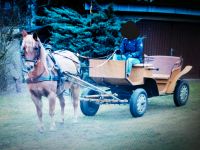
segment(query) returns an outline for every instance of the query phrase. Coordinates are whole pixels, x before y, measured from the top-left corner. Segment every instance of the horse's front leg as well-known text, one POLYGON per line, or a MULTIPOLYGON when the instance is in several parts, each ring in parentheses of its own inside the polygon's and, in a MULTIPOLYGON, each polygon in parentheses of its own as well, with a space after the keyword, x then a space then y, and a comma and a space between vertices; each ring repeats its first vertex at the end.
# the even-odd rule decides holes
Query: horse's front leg
POLYGON ((56 129, 55 121, 54 117, 55 113, 55 106, 56 100, 56 96, 55 92, 50 92, 48 96, 49 102, 49 114, 51 118, 51 121, 50 130, 53 131, 56 129))
POLYGON ((31 98, 34 103, 36 107, 37 114, 39 119, 39 122, 38 131, 42 133, 44 132, 44 127, 42 117, 42 103, 41 96, 37 96, 32 93, 31 94, 31 98))
POLYGON ((80 102, 79 98, 80 90, 80 86, 76 84, 72 85, 72 91, 71 89, 73 102, 74 112, 74 122, 77 122, 78 120, 78 112, 79 100, 80 102))
POLYGON ((64 121, 64 112, 65 104, 65 100, 63 94, 63 93, 59 95, 58 96, 60 102, 61 110, 61 122, 63 125, 64 121))

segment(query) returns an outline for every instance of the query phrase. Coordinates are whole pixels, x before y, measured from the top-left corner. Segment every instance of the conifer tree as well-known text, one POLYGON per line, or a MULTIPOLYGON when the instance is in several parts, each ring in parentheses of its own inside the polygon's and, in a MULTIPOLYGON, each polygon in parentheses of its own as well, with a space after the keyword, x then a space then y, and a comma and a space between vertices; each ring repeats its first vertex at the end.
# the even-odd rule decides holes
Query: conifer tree
POLYGON ((104 8, 102 8, 97 3, 94 12, 86 15, 82 15, 75 11, 69 8, 53 8, 45 9, 46 16, 38 17, 38 20, 42 21, 43 24, 51 26, 51 35, 50 39, 51 43, 55 50, 62 49, 67 49, 73 52, 79 53, 84 56, 95 57, 104 56, 114 51, 119 44, 120 40, 120 33, 119 31, 120 27, 120 23, 119 19, 115 16, 111 5, 104 8))

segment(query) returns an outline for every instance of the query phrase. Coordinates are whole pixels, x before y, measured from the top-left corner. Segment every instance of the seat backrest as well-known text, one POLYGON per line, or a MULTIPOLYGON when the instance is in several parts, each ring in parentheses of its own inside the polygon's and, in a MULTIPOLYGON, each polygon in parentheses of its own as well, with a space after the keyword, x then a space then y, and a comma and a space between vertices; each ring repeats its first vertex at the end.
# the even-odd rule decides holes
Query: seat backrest
POLYGON ((156 68, 159 70, 153 70, 153 75, 154 73, 157 74, 163 74, 170 75, 173 69, 180 67, 181 67, 182 63, 181 57, 169 56, 145 56, 144 61, 144 63, 148 63, 154 65, 152 66, 156 68))

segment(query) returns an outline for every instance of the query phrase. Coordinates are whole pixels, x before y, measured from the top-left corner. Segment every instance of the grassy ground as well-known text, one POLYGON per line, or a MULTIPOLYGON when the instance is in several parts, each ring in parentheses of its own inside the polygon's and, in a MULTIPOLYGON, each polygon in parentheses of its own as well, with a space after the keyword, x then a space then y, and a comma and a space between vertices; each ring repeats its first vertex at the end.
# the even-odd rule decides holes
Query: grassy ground
POLYGON ((56 111, 56 121, 57 128, 56 132, 49 132, 49 126, 50 118, 48 115, 48 103, 47 99, 43 99, 44 109, 44 123, 47 130, 41 135, 37 130, 37 120, 35 108, 28 92, 26 92, 19 94, 12 93, 8 95, 1 95, 0 100, 0 150, 67 150, 80 149, 84 150, 95 149, 108 150, 113 149, 156 150, 154 149, 171 150, 183 150, 196 149, 200 147, 200 82, 190 81, 190 95, 188 103, 184 106, 179 108, 174 106, 173 100, 173 96, 167 96, 151 98, 147 112, 142 118, 133 118, 130 114, 128 105, 105 105, 101 106, 96 116, 92 117, 83 116, 81 112, 79 112, 79 123, 73 123, 73 113, 72 104, 69 98, 66 96, 67 101, 65 119, 65 124, 63 125, 59 124, 60 116, 60 110, 59 105, 57 102, 56 111))

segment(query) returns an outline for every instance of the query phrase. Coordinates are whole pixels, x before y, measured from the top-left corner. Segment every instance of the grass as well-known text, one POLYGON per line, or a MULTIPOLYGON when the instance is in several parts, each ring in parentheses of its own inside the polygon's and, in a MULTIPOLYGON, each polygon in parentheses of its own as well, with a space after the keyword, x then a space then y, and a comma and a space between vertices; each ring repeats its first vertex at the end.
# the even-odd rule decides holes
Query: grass
POLYGON ((151 98, 149 104, 148 109, 144 116, 140 118, 133 118, 130 114, 128 105, 102 105, 95 117, 86 117, 79 111, 79 123, 73 123, 73 110, 71 100, 66 96, 65 123, 64 125, 59 124, 60 118, 60 108, 57 100, 56 111, 56 122, 57 128, 56 132, 50 132, 49 129, 50 118, 48 114, 48 103, 47 99, 43 98, 44 109, 43 107, 44 118, 44 122, 46 129, 42 135, 37 130, 37 122, 38 122, 34 105, 27 90, 20 94, 12 93, 8 95, 2 94, 0 98, 0 150, 63 150, 80 150, 99 149, 104 150, 116 149, 153 150, 157 149, 168 150, 176 149, 177 150, 186 150, 199 148, 200 144, 200 96, 200 82, 190 81, 190 95, 188 103, 182 107, 175 107, 173 101, 172 95, 159 97, 151 98))

